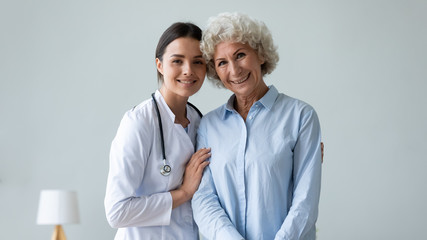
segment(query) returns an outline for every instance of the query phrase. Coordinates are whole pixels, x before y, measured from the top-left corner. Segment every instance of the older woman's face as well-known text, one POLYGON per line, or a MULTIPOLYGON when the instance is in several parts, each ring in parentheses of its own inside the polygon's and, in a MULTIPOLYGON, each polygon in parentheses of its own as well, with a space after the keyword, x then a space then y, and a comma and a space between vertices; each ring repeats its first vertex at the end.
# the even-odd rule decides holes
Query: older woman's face
POLYGON ((215 50, 214 59, 215 69, 218 75, 225 87, 235 93, 236 95, 245 96, 252 94, 261 86, 266 86, 262 78, 261 67, 265 60, 259 58, 257 53, 253 48, 246 44, 231 42, 222 42, 216 46, 215 50))

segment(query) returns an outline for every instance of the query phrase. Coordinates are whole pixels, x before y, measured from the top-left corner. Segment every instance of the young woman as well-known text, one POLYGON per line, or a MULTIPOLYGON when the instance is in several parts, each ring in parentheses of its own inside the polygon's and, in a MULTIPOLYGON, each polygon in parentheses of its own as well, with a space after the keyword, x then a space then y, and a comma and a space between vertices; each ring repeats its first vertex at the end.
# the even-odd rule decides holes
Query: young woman
POLYGON ((206 70, 206 64, 199 47, 202 32, 195 24, 178 22, 172 25, 164 32, 159 41, 156 51, 156 62, 160 87, 150 98, 125 113, 111 147, 110 158, 110 165, 105 200, 105 208, 108 221, 111 226, 118 229, 115 239, 198 239, 198 230, 193 218, 190 200, 197 189, 204 169, 210 163, 206 160, 210 155, 210 149, 204 148, 195 152, 196 134, 201 117, 200 112, 186 100, 200 89, 204 81, 206 70))

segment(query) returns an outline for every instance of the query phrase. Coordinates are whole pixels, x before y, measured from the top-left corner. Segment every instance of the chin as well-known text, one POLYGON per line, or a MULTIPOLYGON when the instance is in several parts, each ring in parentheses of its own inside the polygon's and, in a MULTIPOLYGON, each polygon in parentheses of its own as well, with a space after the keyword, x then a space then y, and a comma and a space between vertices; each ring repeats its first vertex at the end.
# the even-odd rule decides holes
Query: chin
POLYGON ((193 90, 186 90, 180 91, 180 95, 184 97, 190 97, 196 93, 197 93, 199 89, 195 89, 193 90))

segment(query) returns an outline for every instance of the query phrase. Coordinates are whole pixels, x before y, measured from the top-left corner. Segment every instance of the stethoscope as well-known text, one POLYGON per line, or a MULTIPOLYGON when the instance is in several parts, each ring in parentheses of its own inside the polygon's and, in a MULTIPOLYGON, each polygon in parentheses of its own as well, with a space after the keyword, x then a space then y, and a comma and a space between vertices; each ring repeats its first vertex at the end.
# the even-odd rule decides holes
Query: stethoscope
MULTIPOLYGON (((155 107, 158 119, 158 122, 161 140, 161 144, 163 159, 163 166, 160 170, 160 172, 163 176, 167 176, 170 175, 172 169, 170 165, 166 163, 165 145, 164 142, 163 130, 160 113, 158 105, 156 100, 155 99, 155 95, 153 92, 152 95, 151 95, 154 102, 155 107)), ((200 118, 203 116, 201 112, 195 106, 189 102, 186 103, 195 110, 199 114, 200 118)))

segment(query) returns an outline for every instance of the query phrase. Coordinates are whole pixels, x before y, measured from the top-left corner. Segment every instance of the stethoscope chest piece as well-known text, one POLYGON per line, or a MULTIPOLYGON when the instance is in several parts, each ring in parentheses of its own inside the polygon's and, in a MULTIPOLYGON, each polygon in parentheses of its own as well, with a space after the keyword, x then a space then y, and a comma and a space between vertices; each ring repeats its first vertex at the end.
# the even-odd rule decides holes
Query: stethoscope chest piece
MULTIPOLYGON (((167 164, 166 163, 166 159, 164 139, 163 132, 163 128, 161 120, 160 112, 158 107, 157 102, 155 99, 155 95, 153 92, 152 97, 153 101, 155 106, 155 108, 158 118, 159 129, 160 133, 161 145, 163 160, 163 165, 160 170, 160 173, 164 176, 169 176, 171 172, 171 166, 167 164)), ((201 112, 193 105, 192 104, 188 102, 187 104, 189 105, 196 110, 200 117, 201 119, 202 115, 201 112)))
POLYGON ((166 176, 170 175, 171 171, 171 166, 165 163, 164 163, 163 167, 160 169, 160 173, 164 176, 166 176))

